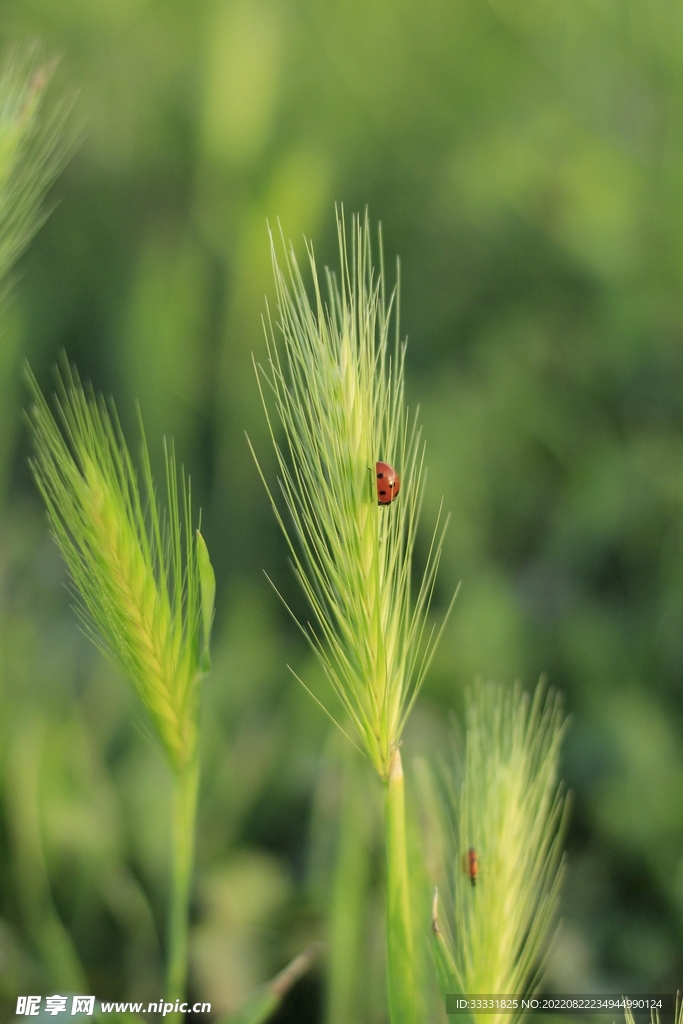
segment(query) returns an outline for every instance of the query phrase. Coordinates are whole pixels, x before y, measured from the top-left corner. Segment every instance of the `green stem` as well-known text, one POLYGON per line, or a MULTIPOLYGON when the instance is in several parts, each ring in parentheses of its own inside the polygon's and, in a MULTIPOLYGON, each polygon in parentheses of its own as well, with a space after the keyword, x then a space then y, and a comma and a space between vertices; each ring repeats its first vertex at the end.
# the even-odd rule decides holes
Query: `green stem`
POLYGON ((195 822, 199 773, 199 765, 196 757, 185 769, 175 774, 174 779, 172 832, 172 874, 168 931, 168 958, 165 999, 171 1003, 184 998, 187 974, 188 930, 188 914, 194 855, 195 822))
POLYGON ((366 776, 362 775, 356 752, 350 744, 345 744, 343 754, 344 760, 340 767, 343 773, 343 788, 338 847, 331 888, 332 897, 329 909, 327 968, 328 988, 327 993, 326 1024, 345 1024, 358 1018, 357 1000, 367 994, 363 976, 363 936, 364 914, 367 904, 370 861, 369 823, 366 776))
POLYGON ((386 788, 387 915, 387 967, 389 1007, 391 1024, 415 1024, 417 1017, 411 923, 408 869, 406 843, 404 782, 400 753, 397 747, 393 752, 386 788))

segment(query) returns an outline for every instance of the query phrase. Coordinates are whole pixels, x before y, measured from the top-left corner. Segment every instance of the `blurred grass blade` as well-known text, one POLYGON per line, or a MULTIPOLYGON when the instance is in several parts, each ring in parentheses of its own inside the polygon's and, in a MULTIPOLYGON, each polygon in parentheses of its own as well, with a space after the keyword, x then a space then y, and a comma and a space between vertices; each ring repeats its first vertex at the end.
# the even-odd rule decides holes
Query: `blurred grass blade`
MULTIPOLYGON (((673 1024, 683 1024, 683 1003, 681 1002, 680 991, 676 991, 676 995, 673 1018, 673 1024)), ((630 1008, 626 1008, 624 1011, 625 1024, 637 1024, 635 1016, 630 1008)), ((650 1024, 661 1024, 661 1020, 659 1012, 655 1010, 650 1010, 650 1024)))
POLYGON ((306 974, 314 962, 320 949, 320 943, 314 943, 295 958, 279 973, 270 981, 257 990, 240 1010, 223 1019, 221 1024, 265 1024, 280 1007, 284 998, 297 981, 306 974))
POLYGON ((201 667, 204 672, 210 671, 211 665, 209 643, 214 614, 215 592, 216 588, 215 575, 206 544, 202 535, 198 530, 196 534, 197 550, 197 562, 200 582, 203 631, 203 647, 201 661, 201 667))
POLYGON ((39 47, 12 47, 5 55, 0 68, 0 444, 0 502, 4 504, 7 479, 14 451, 18 405, 17 380, 20 354, 24 331, 18 306, 12 306, 7 302, 11 282, 10 271, 48 215, 49 210, 44 203, 45 195, 73 148, 73 137, 67 138, 66 121, 72 103, 59 100, 51 110, 44 105, 55 63, 41 59, 39 47))
POLYGON ((400 752, 397 747, 393 754, 389 776, 386 784, 386 846, 387 868, 387 965, 390 1017, 392 1024, 415 1024, 417 1017, 417 996, 415 985, 408 865, 406 841, 405 808, 405 787, 400 752))
POLYGON ((36 952, 47 984, 57 989, 64 988, 79 992, 87 991, 87 978, 72 939, 65 927, 54 904, 44 852, 40 804, 41 772, 47 724, 38 717, 23 723, 15 722, 7 763, 7 809, 9 834, 11 839, 16 897, 31 944, 36 952))
POLYGON ((66 161, 73 146, 73 140, 66 138, 65 127, 72 102, 57 103, 50 112, 44 107, 45 93, 56 63, 41 61, 38 46, 24 49, 15 46, 5 57, 0 75, 0 283, 4 281, 9 271, 46 218, 47 213, 42 204, 47 190, 66 161))
MULTIPOLYGON (((433 900, 432 911, 433 953, 440 987, 443 993, 458 995, 463 992, 462 984, 456 964, 440 926, 438 918, 438 890, 435 888, 433 900)), ((472 1021, 470 1015, 465 1015, 462 1024, 467 1024, 472 1021)))
POLYGON ((235 1014, 225 1018, 223 1024, 261 1024, 268 1021, 274 1015, 281 1005, 281 997, 268 986, 264 986, 252 995, 243 1008, 235 1014))

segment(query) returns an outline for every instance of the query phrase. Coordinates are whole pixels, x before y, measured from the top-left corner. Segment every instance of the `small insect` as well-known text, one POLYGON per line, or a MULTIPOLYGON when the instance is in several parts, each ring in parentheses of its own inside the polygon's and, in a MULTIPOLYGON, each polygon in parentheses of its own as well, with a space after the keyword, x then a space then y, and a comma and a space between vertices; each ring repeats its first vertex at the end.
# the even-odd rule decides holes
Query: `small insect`
POLYGON ((466 855, 463 856, 463 869, 467 874, 471 883, 472 887, 476 886, 478 874, 478 861, 476 849, 474 847, 470 847, 466 855))
POLYGON ((377 488, 378 502, 379 506, 388 505, 398 496, 400 489, 400 479, 393 467, 386 463, 378 461, 376 465, 377 488))

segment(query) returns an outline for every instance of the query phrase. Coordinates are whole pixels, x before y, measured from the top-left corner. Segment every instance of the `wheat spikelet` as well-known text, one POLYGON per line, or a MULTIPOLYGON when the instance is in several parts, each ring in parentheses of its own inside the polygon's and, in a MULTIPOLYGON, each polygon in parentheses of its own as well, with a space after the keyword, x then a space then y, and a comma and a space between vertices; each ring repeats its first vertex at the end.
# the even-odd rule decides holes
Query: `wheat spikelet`
POLYGON ((63 367, 57 406, 61 430, 29 371, 34 400, 30 414, 37 452, 31 466, 47 507, 51 527, 64 556, 80 600, 79 608, 89 634, 104 652, 131 681, 151 717, 172 767, 181 771, 196 756, 199 683, 208 661, 207 647, 213 603, 212 574, 201 535, 191 536, 189 487, 183 479, 180 499, 173 449, 166 449, 168 514, 164 520, 158 508, 144 435, 142 441, 142 473, 146 504, 142 501, 137 476, 115 413, 83 389, 74 370, 63 367))
MULTIPOLYGON (((424 805, 441 821, 434 822, 444 850, 446 911, 439 920, 437 898, 434 903, 434 950, 443 988, 450 993, 524 994, 536 988, 547 951, 549 934, 556 916, 562 871, 562 840, 567 806, 558 784, 558 760, 564 728, 561 706, 556 695, 547 695, 541 682, 532 700, 516 686, 508 689, 495 684, 481 685, 469 699, 464 774, 460 786, 453 786, 453 769, 446 772, 447 794, 443 805, 423 764, 424 805), (468 851, 475 851, 478 870, 473 882, 466 869, 468 851)), ((514 1020, 521 1015, 481 1015, 488 1024, 514 1020)))
POLYGON ((276 453, 286 512, 282 512, 268 489, 275 513, 288 541, 295 571, 312 609, 317 627, 302 625, 341 704, 355 728, 361 746, 383 779, 387 780, 393 755, 429 664, 437 637, 426 629, 428 611, 441 552, 443 533, 437 521, 422 580, 415 597, 412 592, 412 563, 422 494, 424 449, 415 417, 409 417, 404 395, 405 346, 392 319, 398 294, 387 297, 381 261, 379 273, 373 269, 368 218, 354 218, 349 245, 342 216, 338 218, 340 275, 326 274, 328 302, 324 302, 312 249, 308 249, 314 297, 310 301, 292 249, 287 250, 284 271, 271 241, 278 307, 278 324, 267 323, 268 359, 265 368, 258 367, 259 384, 276 453), (376 461, 389 461, 401 476, 401 496, 388 507, 378 507, 375 476, 376 461), (284 432, 284 445, 278 442, 275 424, 278 419, 284 432))

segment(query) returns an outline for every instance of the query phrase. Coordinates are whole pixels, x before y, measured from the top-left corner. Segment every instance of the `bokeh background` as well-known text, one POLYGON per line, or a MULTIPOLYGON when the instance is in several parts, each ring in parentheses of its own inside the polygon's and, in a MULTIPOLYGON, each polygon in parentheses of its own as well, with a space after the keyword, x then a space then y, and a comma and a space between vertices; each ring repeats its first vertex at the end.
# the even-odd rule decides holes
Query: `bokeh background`
MULTIPOLYGON (((21 365, 27 357, 45 389, 62 349, 97 388, 114 397, 134 447, 136 398, 159 466, 162 435, 171 435, 189 472, 218 577, 215 666, 205 694, 202 788, 192 943, 192 992, 227 1010, 325 928, 341 834, 335 824, 342 803, 367 845, 356 894, 365 935, 352 1021, 383 1021, 377 853, 369 807, 344 800, 339 778, 354 774, 320 711, 286 670, 287 661, 315 687, 318 672, 262 574, 265 568, 300 609, 283 548, 245 442, 244 431, 272 469, 250 357, 263 355, 262 313, 271 290, 267 222, 281 226, 301 254, 303 235, 313 239, 320 264, 336 262, 335 201, 382 221, 388 273, 400 254, 410 402, 420 404, 429 454, 423 544, 443 493, 452 517, 435 610, 442 610, 459 579, 463 586, 406 744, 407 755, 434 744, 475 676, 533 686, 542 672, 563 692, 571 719, 562 772, 574 795, 563 916, 548 980, 558 990, 674 990, 683 977, 683 9, 675 0, 361 0, 2 0, 0 27, 5 45, 39 38, 46 56, 61 56, 51 94, 76 97, 72 118, 82 142, 51 194, 53 213, 22 261, 0 342, 0 767, 0 997, 6 1019, 17 993, 83 987, 105 998, 153 998, 161 992, 160 948, 167 877, 167 775, 125 686, 78 631, 59 558, 28 473, 21 365)), ((279 1020, 324 1020, 325 975, 323 962, 292 994, 279 1020)))

